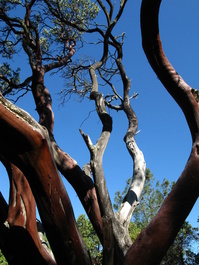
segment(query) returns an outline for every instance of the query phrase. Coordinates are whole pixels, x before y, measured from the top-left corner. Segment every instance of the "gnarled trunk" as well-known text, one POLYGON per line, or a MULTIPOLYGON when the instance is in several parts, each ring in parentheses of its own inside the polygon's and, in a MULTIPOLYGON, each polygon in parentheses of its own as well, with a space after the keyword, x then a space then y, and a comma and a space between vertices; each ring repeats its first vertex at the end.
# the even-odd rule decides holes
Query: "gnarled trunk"
POLYGON ((63 184, 55 166, 50 147, 50 141, 46 132, 40 125, 25 112, 14 106, 1 96, 0 99, 0 126, 5 129, 0 131, 0 139, 2 139, 0 147, 1 154, 7 159, 18 166, 27 178, 34 195, 42 221, 57 262, 57 264, 90 264, 90 257, 77 228, 71 204, 63 184))

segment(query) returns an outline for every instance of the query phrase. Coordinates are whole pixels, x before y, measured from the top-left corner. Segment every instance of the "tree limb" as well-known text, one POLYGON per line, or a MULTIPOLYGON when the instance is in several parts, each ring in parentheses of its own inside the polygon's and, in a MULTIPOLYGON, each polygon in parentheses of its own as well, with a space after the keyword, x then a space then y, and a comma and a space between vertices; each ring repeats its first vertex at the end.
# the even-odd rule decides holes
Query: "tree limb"
POLYGON ((58 264, 90 264, 90 259, 89 255, 77 228, 71 204, 55 165, 49 145, 50 141, 46 132, 38 123, 25 112, 10 103, 1 96, 0 99, 0 125, 5 129, 0 131, 0 139, 2 139, 0 147, 0 153, 10 161, 18 166, 27 177, 37 203, 41 218, 55 257, 58 264))
POLYGON ((141 232, 128 252, 125 261, 125 265, 133 264, 136 265, 146 264, 153 265, 159 264, 181 227, 197 199, 199 195, 199 111, 199 105, 193 94, 191 89, 178 74, 167 59, 163 51, 160 39, 158 25, 158 16, 161 0, 143 0, 141 10, 141 24, 143 47, 150 64, 160 80, 168 91, 179 105, 184 113, 192 135, 193 142, 190 156, 185 168, 172 190, 165 200, 157 214, 145 229, 141 232))

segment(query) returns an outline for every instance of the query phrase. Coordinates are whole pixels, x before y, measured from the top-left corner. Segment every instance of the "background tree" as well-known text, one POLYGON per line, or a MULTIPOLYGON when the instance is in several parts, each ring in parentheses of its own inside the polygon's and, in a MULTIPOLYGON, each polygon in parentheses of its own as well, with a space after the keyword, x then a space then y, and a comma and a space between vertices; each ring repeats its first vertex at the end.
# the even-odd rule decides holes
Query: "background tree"
MULTIPOLYGON (((139 234, 148 224, 154 217, 157 213, 161 206, 165 198, 171 190, 174 184, 165 179, 161 183, 155 180, 151 171, 147 167, 146 172, 146 180, 145 184, 139 204, 135 210, 129 227, 129 233, 133 243, 139 234)), ((178 265, 189 264, 197 264, 196 258, 197 255, 193 252, 193 248, 197 248, 199 236, 198 229, 191 226, 191 225, 187 220, 183 225, 173 243, 170 247, 162 261, 161 264, 174 264, 178 265)), ((80 230, 91 254, 93 260, 93 264, 102 264, 101 249, 100 243, 95 231, 92 226, 89 220, 84 215, 80 215, 77 220, 78 227, 80 230)), ((115 194, 114 202, 115 200, 114 208, 117 210, 122 202, 125 195, 128 190, 130 184, 130 180, 129 178, 123 192, 117 191, 115 194)))
POLYGON ((7 265, 8 264, 3 254, 2 255, 2 251, 0 251, 0 264, 3 265, 7 265))
POLYGON ((84 213, 77 218, 77 225, 90 252, 91 257, 93 265, 98 265, 102 264, 102 246, 92 225, 90 221, 86 217, 84 213))

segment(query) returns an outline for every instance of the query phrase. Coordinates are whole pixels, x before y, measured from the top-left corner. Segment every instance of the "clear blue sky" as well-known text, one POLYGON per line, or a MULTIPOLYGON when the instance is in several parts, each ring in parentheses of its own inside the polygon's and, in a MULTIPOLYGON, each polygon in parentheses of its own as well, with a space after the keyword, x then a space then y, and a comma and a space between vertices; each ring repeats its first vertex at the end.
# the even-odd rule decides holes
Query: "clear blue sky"
MULTIPOLYGON (((165 178, 175 182, 184 168, 191 149, 191 140, 189 131, 183 115, 181 111, 167 92, 151 69, 144 54, 141 44, 140 21, 140 0, 129 0, 124 11, 124 14, 117 28, 118 33, 126 32, 124 48, 124 64, 127 74, 132 81, 132 95, 135 91, 139 93, 138 99, 132 101, 132 105, 139 119, 139 128, 140 132, 136 137, 137 142, 145 157, 147 167, 150 168, 156 179, 160 181, 165 178)), ((199 70, 199 52, 198 48, 199 40, 198 28, 199 24, 199 0, 193 0, 189 1, 181 0, 168 0, 162 2, 160 14, 160 32, 164 50, 168 58, 176 70, 190 86, 198 89, 199 79, 198 68, 199 70)), ((89 161, 89 153, 85 144, 79 132, 80 126, 85 133, 89 134, 94 144, 95 143, 101 131, 101 124, 94 111, 91 113, 88 120, 89 111, 94 109, 94 103, 87 100, 81 103, 78 102, 73 98, 65 104, 64 108, 59 107, 57 92, 62 89, 63 81, 54 75, 50 78, 45 78, 46 84, 54 99, 53 102, 53 107, 55 114, 55 124, 54 131, 55 137, 60 147, 76 159, 80 166, 82 166, 89 161)), ((126 181, 132 174, 133 165, 125 146, 123 140, 128 124, 125 116, 121 113, 116 113, 112 111, 110 113, 113 117, 113 130, 110 141, 104 156, 104 168, 108 189, 113 200, 115 191, 119 190, 123 190, 126 181)), ((63 180, 74 207, 76 217, 83 212, 82 208, 75 193, 67 182, 63 180)), ((18 105, 28 111, 38 120, 34 105, 30 95, 29 99, 25 101, 21 100, 18 105)), ((197 219, 199 215, 198 208, 199 204, 197 202, 188 218, 192 225, 198 226, 197 219)), ((1 190, 7 200, 8 198, 8 183, 6 175, 2 170, 1 190)), ((94 53, 96 59, 100 59, 99 53, 94 53)))

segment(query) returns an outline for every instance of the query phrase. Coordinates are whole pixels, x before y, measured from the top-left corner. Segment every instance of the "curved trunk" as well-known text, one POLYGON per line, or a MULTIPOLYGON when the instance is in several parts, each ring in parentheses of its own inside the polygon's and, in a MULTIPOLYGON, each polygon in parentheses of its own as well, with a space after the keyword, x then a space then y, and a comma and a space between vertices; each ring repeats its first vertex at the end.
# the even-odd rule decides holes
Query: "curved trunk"
POLYGON ((184 113, 188 123, 192 136, 193 143, 190 157, 183 172, 157 214, 147 227, 142 231, 129 250, 126 256, 125 265, 133 264, 135 265, 142 264, 159 264, 178 232, 192 208, 199 195, 199 117, 198 92, 192 90, 179 75, 168 61, 163 51, 160 39, 158 25, 158 18, 159 8, 161 1, 159 0, 142 0, 141 19, 141 23, 143 47, 150 64, 160 80, 168 91, 179 105, 184 113))
POLYGON ((163 50, 159 33, 158 19, 159 11, 161 0, 150 0, 142 2, 141 17, 142 45, 146 55, 149 62, 155 73, 164 86, 181 108, 186 118, 193 138, 193 142, 195 141, 198 133, 198 121, 199 123, 197 91, 193 90, 183 79, 176 71, 170 63, 165 55, 163 50))

